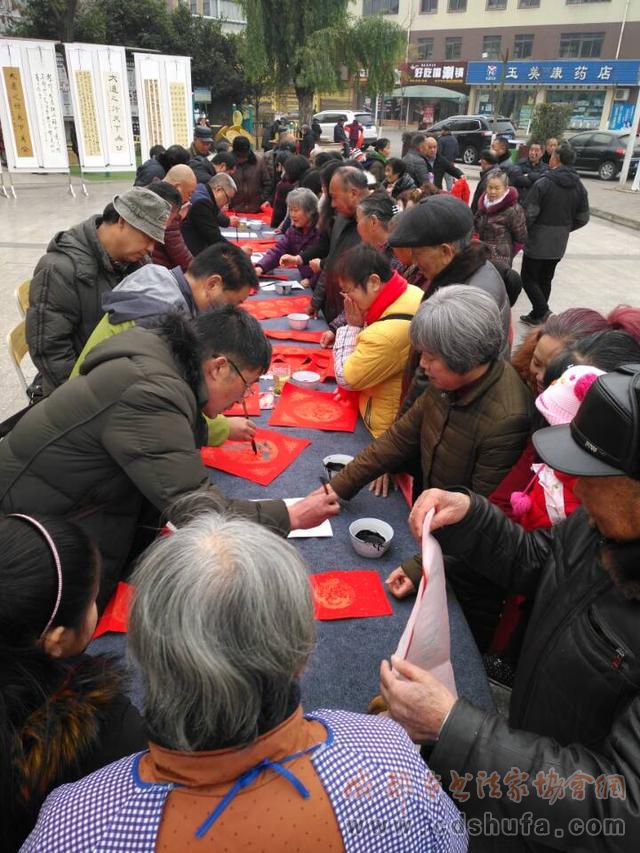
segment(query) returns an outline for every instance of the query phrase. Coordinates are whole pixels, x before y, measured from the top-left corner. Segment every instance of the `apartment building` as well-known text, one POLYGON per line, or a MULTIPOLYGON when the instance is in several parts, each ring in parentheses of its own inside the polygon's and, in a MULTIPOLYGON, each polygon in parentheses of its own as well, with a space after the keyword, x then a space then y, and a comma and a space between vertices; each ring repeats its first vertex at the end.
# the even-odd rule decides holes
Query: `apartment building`
POLYGON ((168 10, 173 10, 182 2, 189 3, 192 14, 222 21, 222 32, 242 32, 246 25, 246 20, 240 4, 229 0, 167 0, 168 10))
MULTIPOLYGON (((630 120, 636 100, 637 85, 619 86, 601 79, 586 83, 567 74, 562 82, 546 83, 535 77, 536 63, 550 61, 640 60, 640 0, 357 0, 354 12, 362 15, 385 14, 408 31, 406 61, 418 68, 434 64, 483 61, 496 63, 503 91, 499 107, 521 127, 525 127, 535 103, 546 101, 567 103, 574 107, 570 125, 575 129, 622 126, 630 120), (518 83, 506 78, 510 63, 519 63, 523 73, 518 83), (525 72, 534 69, 533 79, 525 72)), ((496 85, 475 85, 467 76, 465 80, 468 99, 465 108, 472 112, 491 113, 496 99, 496 85)), ((444 108, 444 114, 461 111, 453 98, 444 108)), ((437 82, 446 89, 446 82, 437 82)))

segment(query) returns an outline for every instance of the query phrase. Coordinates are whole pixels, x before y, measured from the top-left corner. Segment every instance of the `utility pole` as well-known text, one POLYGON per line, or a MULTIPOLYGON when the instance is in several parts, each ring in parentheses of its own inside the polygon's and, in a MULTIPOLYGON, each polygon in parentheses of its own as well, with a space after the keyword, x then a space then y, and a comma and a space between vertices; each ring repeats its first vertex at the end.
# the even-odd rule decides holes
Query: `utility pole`
POLYGON ((501 56, 501 77, 494 105, 493 139, 497 136, 497 129, 498 125, 497 121, 502 103, 504 94, 506 71, 506 67, 509 61, 509 50, 507 48, 501 56))

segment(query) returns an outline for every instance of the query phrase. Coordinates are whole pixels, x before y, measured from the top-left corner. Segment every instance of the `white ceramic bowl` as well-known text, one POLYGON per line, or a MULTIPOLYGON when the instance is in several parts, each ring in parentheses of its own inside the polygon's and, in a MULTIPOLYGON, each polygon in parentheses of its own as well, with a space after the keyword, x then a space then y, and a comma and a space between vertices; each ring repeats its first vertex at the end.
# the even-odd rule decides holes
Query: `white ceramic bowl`
POLYGON ((297 371, 292 374, 291 379, 294 385, 309 390, 315 390, 319 385, 322 377, 317 372, 311 371, 297 371))
POLYGON ((276 281, 275 284, 275 288, 276 292, 280 295, 290 295, 292 291, 292 282, 276 281))
POLYGON ((328 466, 332 463, 336 465, 340 465, 345 466, 354 460, 352 456, 344 454, 331 454, 323 458, 322 463, 327 473, 328 478, 330 480, 332 476, 340 472, 337 471, 332 471, 328 466))
POLYGON ((287 316, 290 328, 294 330, 304 330, 307 328, 309 321, 309 317, 307 314, 297 313, 292 313, 287 316))
POLYGON ((389 548, 394 534, 393 528, 387 523, 381 520, 373 518, 362 518, 353 522, 349 527, 349 531, 351 543, 356 553, 363 557, 373 559, 377 559, 383 556, 389 548), (368 530, 378 533, 385 539, 385 543, 379 546, 372 543, 365 542, 357 538, 356 534, 363 530, 368 530))

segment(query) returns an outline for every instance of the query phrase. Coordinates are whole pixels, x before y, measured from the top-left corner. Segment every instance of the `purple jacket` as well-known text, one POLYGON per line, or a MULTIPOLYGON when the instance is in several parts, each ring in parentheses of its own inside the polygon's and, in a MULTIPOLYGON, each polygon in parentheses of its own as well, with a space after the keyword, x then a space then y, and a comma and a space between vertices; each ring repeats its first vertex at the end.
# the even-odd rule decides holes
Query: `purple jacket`
MULTIPOLYGON (((284 233, 275 246, 269 249, 257 265, 261 267, 264 273, 270 272, 277 266, 281 257, 285 254, 298 255, 305 249, 311 246, 319 240, 319 233, 315 225, 305 232, 294 226, 290 226, 284 233)), ((300 275, 304 279, 308 279, 314 283, 315 275, 308 265, 299 266, 300 275)))

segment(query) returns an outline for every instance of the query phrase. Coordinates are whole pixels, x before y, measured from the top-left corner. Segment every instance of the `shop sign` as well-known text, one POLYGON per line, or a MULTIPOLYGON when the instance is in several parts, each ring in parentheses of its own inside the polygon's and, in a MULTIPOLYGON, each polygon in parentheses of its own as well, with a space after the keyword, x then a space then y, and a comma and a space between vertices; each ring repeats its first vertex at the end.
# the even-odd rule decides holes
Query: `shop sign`
POLYGON ((402 66, 402 76, 404 85, 408 85, 424 83, 433 83, 437 85, 464 85, 467 72, 467 62, 443 62, 415 61, 402 66))
POLYGON ((640 61, 636 60, 563 60, 516 62, 488 61, 468 63, 467 83, 472 85, 487 84, 524 85, 593 85, 606 86, 637 85, 640 81, 640 61))

